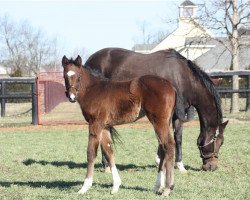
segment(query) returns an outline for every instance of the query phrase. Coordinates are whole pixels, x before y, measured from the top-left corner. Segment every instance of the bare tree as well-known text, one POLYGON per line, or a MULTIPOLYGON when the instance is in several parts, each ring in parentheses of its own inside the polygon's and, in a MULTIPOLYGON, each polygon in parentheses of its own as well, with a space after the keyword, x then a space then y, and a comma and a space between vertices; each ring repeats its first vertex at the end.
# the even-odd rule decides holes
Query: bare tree
POLYGON ((7 67, 11 67, 11 72, 13 73, 17 71, 23 72, 20 74, 28 76, 35 75, 42 69, 45 68, 50 68, 54 67, 58 59, 57 52, 57 44, 56 40, 50 40, 45 37, 41 30, 37 30, 32 27, 28 22, 16 23, 10 20, 9 16, 5 16, 0 19, 0 56, 1 54, 0 60, 1 64, 7 67))
POLYGON ((145 20, 138 24, 139 29, 141 33, 140 39, 135 43, 142 44, 157 44, 163 40, 168 34, 170 32, 166 31, 160 30, 154 32, 150 31, 149 32, 150 26, 150 24, 146 21, 145 20))
MULTIPOLYGON (((240 39, 241 41, 241 36, 239 31, 241 27, 249 23, 248 20, 250 16, 250 11, 249 13, 250 5, 250 0, 214 0, 212 1, 204 1, 203 11, 201 17, 200 15, 200 20, 204 26, 216 33, 221 35, 227 38, 227 40, 223 40, 220 38, 214 38, 219 42, 224 45, 227 50, 231 53, 231 65, 230 70, 240 70, 239 58, 239 54, 241 45, 240 39)), ((239 96, 237 92, 232 94, 231 112, 234 113, 239 111, 239 96)), ((236 74, 232 81, 234 90, 239 90, 239 78, 236 74)))

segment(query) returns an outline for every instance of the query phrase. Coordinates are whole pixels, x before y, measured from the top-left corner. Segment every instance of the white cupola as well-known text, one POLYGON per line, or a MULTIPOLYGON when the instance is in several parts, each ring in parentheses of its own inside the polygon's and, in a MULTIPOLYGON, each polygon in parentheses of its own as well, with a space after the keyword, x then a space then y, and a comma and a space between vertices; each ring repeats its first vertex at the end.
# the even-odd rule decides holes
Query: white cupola
POLYGON ((192 2, 188 0, 185 0, 179 7, 179 19, 182 20, 187 20, 194 19, 198 16, 196 16, 198 6, 192 2))

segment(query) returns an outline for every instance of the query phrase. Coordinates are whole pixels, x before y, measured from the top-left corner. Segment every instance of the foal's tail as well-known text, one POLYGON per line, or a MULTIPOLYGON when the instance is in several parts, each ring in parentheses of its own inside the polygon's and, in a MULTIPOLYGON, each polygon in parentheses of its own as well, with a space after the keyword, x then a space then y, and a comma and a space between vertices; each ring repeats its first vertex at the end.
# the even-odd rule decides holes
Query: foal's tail
POLYGON ((116 146, 117 141, 118 143, 123 144, 123 140, 122 142, 121 137, 117 130, 112 126, 110 126, 109 129, 112 141, 114 145, 115 148, 116 146))

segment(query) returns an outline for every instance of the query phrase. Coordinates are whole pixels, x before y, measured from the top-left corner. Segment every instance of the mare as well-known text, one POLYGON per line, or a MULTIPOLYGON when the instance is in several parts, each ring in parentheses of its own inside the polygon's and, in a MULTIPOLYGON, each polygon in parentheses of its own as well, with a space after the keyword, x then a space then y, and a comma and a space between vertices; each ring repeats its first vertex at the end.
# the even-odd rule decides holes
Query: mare
POLYGON ((141 112, 145 113, 154 128, 160 148, 160 161, 155 189, 155 192, 162 194, 164 196, 168 196, 174 185, 174 163, 175 143, 170 130, 171 119, 173 114, 176 101, 176 90, 167 80, 153 75, 148 75, 128 81, 111 81, 103 80, 91 74, 91 71, 83 67, 80 55, 75 60, 62 57, 62 65, 64 68, 63 76, 64 75, 67 96, 71 102, 78 102, 82 111, 83 116, 89 124, 89 135, 87 153, 87 174, 83 185, 79 193, 85 193, 91 188, 93 180, 94 165, 94 161, 96 157, 99 144, 101 145, 110 167, 113 179, 113 187, 111 193, 116 193, 121 185, 121 181, 115 163, 111 146, 112 140, 110 132, 114 132, 114 125, 122 124, 132 122, 139 118, 141 112))
POLYGON ((224 140, 223 133, 228 121, 222 123, 223 118, 222 114, 220 97, 214 85, 209 76, 191 61, 187 59, 174 50, 164 50, 149 54, 142 54, 119 48, 106 48, 96 52, 89 57, 85 64, 86 66, 95 70, 100 73, 105 77, 112 80, 130 80, 134 78, 149 74, 152 75, 156 75, 166 79, 176 88, 178 101, 180 104, 176 109, 173 119, 174 138, 176 143, 176 156, 175 160, 177 167, 182 171, 186 171, 185 170, 182 160, 182 134, 185 112, 191 105, 195 107, 198 113, 200 124, 200 133, 197 141, 197 145, 200 151, 200 155, 203 161, 202 168, 204 170, 214 171, 217 167, 219 149, 224 140), (179 115, 175 115, 178 111, 179 115), (183 115, 181 118, 177 117, 183 115))

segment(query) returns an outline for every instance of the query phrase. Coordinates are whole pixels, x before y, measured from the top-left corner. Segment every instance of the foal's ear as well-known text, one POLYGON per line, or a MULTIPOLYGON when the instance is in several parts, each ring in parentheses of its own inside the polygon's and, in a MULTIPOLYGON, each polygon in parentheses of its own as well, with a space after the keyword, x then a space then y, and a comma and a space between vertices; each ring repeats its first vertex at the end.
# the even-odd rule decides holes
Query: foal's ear
POLYGON ((78 55, 74 62, 75 65, 79 67, 83 66, 82 65, 82 60, 80 56, 78 55))
POLYGON ((69 62, 68 58, 64 55, 62 59, 62 66, 64 67, 69 64, 69 62))

